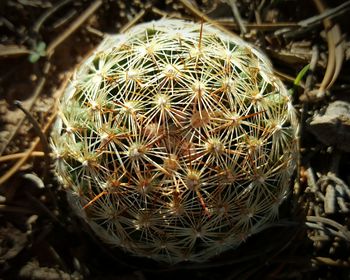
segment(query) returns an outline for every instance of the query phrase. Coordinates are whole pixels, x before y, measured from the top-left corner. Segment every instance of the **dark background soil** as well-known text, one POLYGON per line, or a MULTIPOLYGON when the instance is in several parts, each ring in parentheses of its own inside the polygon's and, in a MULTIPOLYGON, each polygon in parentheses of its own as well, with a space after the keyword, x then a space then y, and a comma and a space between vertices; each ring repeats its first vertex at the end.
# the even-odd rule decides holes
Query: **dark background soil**
POLYGON ((316 0, 312 1, 280 0, 257 1, 253 0, 227 1, 214 0, 190 1, 165 0, 161 1, 73 0, 1 0, 0 5, 0 226, 0 279, 195 279, 350 279, 350 234, 349 230, 350 184, 350 104, 350 51, 348 35, 350 10, 346 1, 316 0), (181 18, 198 21, 211 19, 258 46, 267 53, 272 60, 276 71, 291 91, 301 124, 300 141, 300 160, 291 185, 290 195, 281 207, 280 223, 250 238, 237 250, 228 252, 205 264, 187 263, 171 266, 133 257, 115 248, 109 248, 100 242, 80 220, 69 210, 64 192, 57 183, 43 153, 45 146, 39 143, 30 151, 38 136, 38 132, 23 112, 13 104, 18 99, 36 120, 45 134, 49 135, 51 121, 57 112, 55 105, 67 80, 75 68, 101 40, 104 33, 118 33, 129 24, 156 19, 163 16, 181 18), (316 17, 321 13, 316 6, 321 3, 330 9, 346 3, 339 13, 333 12, 328 15, 329 24, 316 17), (328 71, 335 82, 320 93, 319 89, 328 71), (232 11, 235 2, 246 30, 242 31, 232 11), (301 78, 300 84, 294 82, 303 67, 311 63, 310 68, 301 78), (340 68, 339 72, 326 70, 333 60, 340 68), (310 18, 316 20, 306 26, 299 22, 310 18), (336 40, 332 46, 329 41, 329 31, 336 40), (333 33, 335 25, 340 28, 340 35, 333 33), (87 18, 82 20, 84 15, 90 11, 87 18), (27 154, 27 159, 17 165, 27 154))

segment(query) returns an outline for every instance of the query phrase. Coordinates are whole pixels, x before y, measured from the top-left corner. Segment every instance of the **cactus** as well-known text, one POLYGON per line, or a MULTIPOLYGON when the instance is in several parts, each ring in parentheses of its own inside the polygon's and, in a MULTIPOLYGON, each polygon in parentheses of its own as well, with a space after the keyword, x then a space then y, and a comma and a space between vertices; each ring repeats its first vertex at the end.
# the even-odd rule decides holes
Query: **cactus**
POLYGON ((125 34, 107 36, 92 55, 77 69, 60 103, 58 119, 53 130, 51 139, 57 176, 65 187, 74 210, 83 217, 100 238, 109 244, 120 247, 138 256, 145 256, 163 262, 176 263, 182 261, 204 261, 228 249, 236 247, 249 236, 260 231, 277 219, 279 206, 288 192, 290 177, 294 167, 297 125, 294 111, 286 89, 282 83, 273 73, 271 64, 261 52, 239 38, 209 25, 178 20, 164 19, 138 25, 125 34))

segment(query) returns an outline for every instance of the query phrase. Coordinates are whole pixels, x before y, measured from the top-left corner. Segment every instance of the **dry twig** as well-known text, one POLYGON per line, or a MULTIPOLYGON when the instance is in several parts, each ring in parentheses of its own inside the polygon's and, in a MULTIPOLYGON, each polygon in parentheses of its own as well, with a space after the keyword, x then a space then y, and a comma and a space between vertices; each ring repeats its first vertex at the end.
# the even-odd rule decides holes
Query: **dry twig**
POLYGON ((35 119, 30 113, 29 111, 24 108, 20 101, 16 100, 15 105, 21 110, 22 110, 30 122, 32 124, 35 131, 41 142, 44 153, 45 166, 43 175, 44 181, 45 181, 48 171, 48 169, 50 165, 50 159, 49 157, 50 149, 48 145, 47 139, 43 132, 42 132, 40 127, 38 123, 35 119))
POLYGON ((0 45, 0 57, 6 57, 15 56, 28 55, 30 52, 27 48, 23 46, 11 45, 0 45))
MULTIPOLYGON (((10 168, 1 178, 0 176, 0 185, 4 184, 7 180, 11 178, 18 170, 27 160, 34 151, 39 142, 39 138, 37 137, 33 142, 30 148, 25 152, 23 157, 17 161, 15 165, 10 168)), ((46 133, 56 117, 58 103, 55 103, 51 109, 52 110, 49 110, 55 112, 52 114, 42 130, 44 134, 45 133, 46 133)), ((67 75, 66 79, 65 80, 62 84, 60 89, 56 92, 59 98, 63 93, 66 86, 69 80, 70 75, 67 75)))
POLYGON ((146 12, 146 10, 144 9, 142 10, 130 21, 124 26, 121 28, 120 32, 123 33, 125 32, 138 22, 145 14, 146 12))
MULTIPOLYGON (((46 75, 49 71, 51 66, 51 64, 48 60, 44 66, 43 72, 43 76, 40 79, 36 87, 29 103, 26 109, 29 111, 31 111, 36 101, 40 95, 46 81, 46 75)), ((2 155, 6 149, 8 145, 12 140, 17 133, 19 129, 23 123, 25 118, 24 114, 22 117, 17 123, 16 127, 12 130, 10 135, 5 143, 1 148, 0 151, 0 155, 2 155)))
MULTIPOLYGON (((342 36, 340 28, 338 24, 333 24, 329 18, 325 18, 323 21, 327 36, 328 48, 328 59, 327 66, 325 74, 317 94, 322 96, 325 94, 325 90, 329 89, 333 85, 337 78, 340 72, 344 58, 344 45, 342 41, 342 36)), ((326 10, 324 3, 320 0, 313 0, 319 12, 322 13, 326 10)))
POLYGON ((54 13, 62 7, 72 1, 73 0, 63 0, 61 1, 49 9, 38 18, 33 27, 33 31, 38 33, 43 23, 54 13))
MULTIPOLYGON (((19 159, 17 158, 22 158, 26 153, 27 152, 23 152, 19 153, 6 155, 0 157, 0 163, 3 162, 14 160, 19 159)), ((40 151, 34 151, 29 155, 32 157, 43 157, 45 155, 44 152, 40 151)))
POLYGON ((180 1, 185 8, 186 8, 192 13, 199 18, 211 24, 216 27, 222 31, 227 33, 231 35, 232 36, 236 36, 238 35, 234 33, 223 26, 218 22, 212 19, 203 13, 199 10, 188 0, 180 0, 180 1))
POLYGON ((95 0, 76 20, 72 22, 70 26, 48 45, 46 53, 51 54, 55 49, 58 46, 74 32, 102 5, 102 0, 95 0))
POLYGON ((247 33, 247 30, 241 16, 237 6, 236 0, 227 0, 228 3, 231 7, 233 15, 235 19, 236 20, 241 32, 241 34, 243 34, 247 33))

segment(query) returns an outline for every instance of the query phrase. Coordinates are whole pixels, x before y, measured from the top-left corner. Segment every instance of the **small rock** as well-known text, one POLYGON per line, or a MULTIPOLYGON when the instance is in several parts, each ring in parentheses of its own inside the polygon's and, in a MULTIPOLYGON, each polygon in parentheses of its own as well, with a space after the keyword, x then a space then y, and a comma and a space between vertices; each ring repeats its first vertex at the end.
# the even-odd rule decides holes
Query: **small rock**
POLYGON ((8 223, 5 227, 0 228, 0 264, 1 264, 10 259, 15 257, 25 246, 27 241, 27 237, 25 233, 21 232, 19 229, 15 228, 12 224, 8 223))
POLYGON ((350 152, 350 103, 343 101, 335 101, 329 104, 324 114, 321 114, 314 116, 309 125, 308 130, 317 137, 318 140, 324 144, 330 146, 334 146, 341 150, 346 152, 350 152))

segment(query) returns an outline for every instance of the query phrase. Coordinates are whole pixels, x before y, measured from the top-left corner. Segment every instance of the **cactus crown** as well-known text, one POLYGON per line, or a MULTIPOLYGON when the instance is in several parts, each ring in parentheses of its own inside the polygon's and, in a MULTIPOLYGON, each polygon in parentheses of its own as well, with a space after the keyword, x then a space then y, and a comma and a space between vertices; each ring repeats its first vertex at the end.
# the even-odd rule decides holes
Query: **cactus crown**
POLYGON ((74 202, 75 208, 105 242, 121 247, 135 254, 173 263, 185 260, 203 261, 223 251, 237 246, 250 235, 256 233, 277 216, 279 205, 286 193, 293 164, 296 125, 293 110, 284 85, 273 74, 269 61, 257 50, 248 44, 211 26, 177 20, 161 20, 138 25, 125 34, 108 36, 91 56, 77 70, 61 101, 59 116, 51 138, 56 160, 56 171, 74 202))

